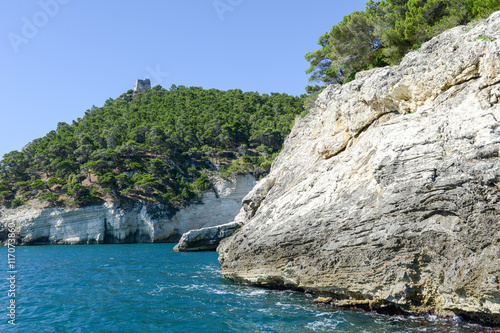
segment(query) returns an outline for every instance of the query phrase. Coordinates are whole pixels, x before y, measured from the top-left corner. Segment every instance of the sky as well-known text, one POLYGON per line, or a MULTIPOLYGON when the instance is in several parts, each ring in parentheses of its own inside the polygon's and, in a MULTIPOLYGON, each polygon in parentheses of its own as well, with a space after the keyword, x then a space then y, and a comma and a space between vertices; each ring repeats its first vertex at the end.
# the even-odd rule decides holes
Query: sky
POLYGON ((0 157, 13 150, 21 150, 23 146, 55 129, 59 122, 72 123, 93 106, 102 106, 108 98, 115 98, 133 87, 137 79, 150 78, 152 84, 168 88, 173 84, 225 90, 234 89, 264 93, 276 92, 297 95, 304 94, 308 76, 304 72, 309 66, 303 55, 318 48, 317 42, 319 37, 353 11, 364 9, 366 0, 337 1, 327 0, 304 0, 280 1, 258 0, 145 0, 141 1, 117 0, 8 0, 0 3, 0 157))

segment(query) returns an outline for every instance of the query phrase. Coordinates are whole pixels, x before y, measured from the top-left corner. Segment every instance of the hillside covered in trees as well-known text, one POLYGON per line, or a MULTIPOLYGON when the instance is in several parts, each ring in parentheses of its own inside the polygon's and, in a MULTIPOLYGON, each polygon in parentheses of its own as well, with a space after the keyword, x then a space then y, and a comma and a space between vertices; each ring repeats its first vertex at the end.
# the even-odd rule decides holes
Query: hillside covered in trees
POLYGON ((224 91, 172 85, 168 90, 157 86, 148 92, 140 93, 127 92, 114 100, 108 99, 103 107, 93 107, 71 124, 61 123, 44 137, 34 140, 19 151, 13 151, 5 155, 0 162, 0 205, 13 208, 31 201, 41 202, 47 206, 68 206, 75 207, 101 203, 105 200, 135 201, 146 200, 166 204, 175 209, 181 208, 212 187, 212 179, 215 172, 225 176, 240 173, 252 173, 257 177, 268 173, 273 159, 281 148, 284 139, 291 129, 295 117, 303 112, 304 98, 275 93, 269 95, 237 90, 224 91))
MULTIPOLYGON (((304 112, 304 103, 315 95, 297 97, 275 93, 270 95, 236 90, 223 91, 173 85, 169 90, 157 86, 145 93, 127 92, 115 100, 109 99, 102 108, 93 107, 71 124, 61 123, 44 137, 33 141, 21 150, 7 153, 0 162, 0 207, 16 207, 35 200, 49 206, 80 206, 101 203, 105 200, 147 200, 167 204, 173 208, 183 207, 211 188, 214 172, 226 177, 238 173, 253 173, 257 178, 269 172, 272 161, 280 150, 284 139, 292 127, 294 118, 304 112)), ((368 0, 365 11, 352 12, 319 39, 320 49, 307 53, 309 80, 321 84, 305 87, 309 94, 320 91, 328 84, 349 82, 357 72, 371 68, 397 64, 405 54, 446 29, 486 17, 500 7, 499 0, 368 0)))
POLYGON ((308 80, 316 84, 307 86, 306 90, 310 93, 322 90, 327 84, 336 83, 345 83, 353 80, 356 73, 362 70, 398 64, 404 55, 410 51, 418 48, 426 41, 446 30, 458 25, 463 25, 481 18, 485 18, 495 11, 500 10, 500 1, 496 0, 382 0, 378 1, 368 0, 365 11, 357 11, 345 16, 343 20, 319 38, 318 44, 322 47, 305 55, 310 64, 310 68, 305 72, 311 74, 308 80))

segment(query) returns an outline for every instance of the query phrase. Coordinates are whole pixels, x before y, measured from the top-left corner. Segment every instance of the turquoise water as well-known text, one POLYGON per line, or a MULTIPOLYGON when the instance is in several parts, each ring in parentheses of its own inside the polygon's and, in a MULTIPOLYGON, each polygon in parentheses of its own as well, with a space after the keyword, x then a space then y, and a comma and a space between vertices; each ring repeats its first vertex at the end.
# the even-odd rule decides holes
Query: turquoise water
POLYGON ((408 318, 395 318, 374 314, 336 310, 314 304, 312 296, 290 291, 276 291, 235 284, 223 278, 218 271, 220 267, 215 252, 177 253, 173 251, 174 244, 133 244, 127 245, 49 246, 17 247, 15 252, 17 269, 15 285, 16 315, 15 327, 7 323, 9 282, 7 278, 7 248, 1 248, 0 267, 5 276, 0 284, 0 301, 2 305, 0 332, 220 332, 449 332, 472 332, 454 322, 426 321, 408 318))

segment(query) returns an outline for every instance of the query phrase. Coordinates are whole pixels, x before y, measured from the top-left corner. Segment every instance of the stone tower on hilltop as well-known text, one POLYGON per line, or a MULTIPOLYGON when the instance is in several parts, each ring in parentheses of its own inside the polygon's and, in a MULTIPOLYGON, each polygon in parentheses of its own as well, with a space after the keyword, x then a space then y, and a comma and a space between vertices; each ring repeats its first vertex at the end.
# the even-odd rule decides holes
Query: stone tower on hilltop
POLYGON ((140 79, 136 81, 134 89, 134 92, 143 92, 151 90, 151 86, 150 79, 147 79, 141 80, 140 79))

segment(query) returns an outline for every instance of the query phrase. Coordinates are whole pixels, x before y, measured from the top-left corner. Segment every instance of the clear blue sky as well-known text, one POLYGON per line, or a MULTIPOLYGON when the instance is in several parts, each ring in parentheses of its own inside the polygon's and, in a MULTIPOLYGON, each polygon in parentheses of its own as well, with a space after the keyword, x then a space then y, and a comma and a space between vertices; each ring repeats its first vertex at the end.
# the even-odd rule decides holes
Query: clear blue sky
POLYGON ((296 95, 301 95, 307 82, 305 53, 318 48, 317 38, 352 11, 364 9, 365 0, 338 1, 326 0, 303 1, 219 0, 180 1, 160 0, 131 1, 125 0, 30 0, 14 1, 0 2, 0 46, 2 57, 0 64, 0 157, 12 150, 20 150, 24 145, 56 128, 58 122, 70 123, 94 105, 102 106, 108 97, 115 98, 133 87, 136 79, 150 77, 153 85, 160 84, 167 89, 173 84, 226 90, 235 88, 262 93, 281 92, 296 95))

